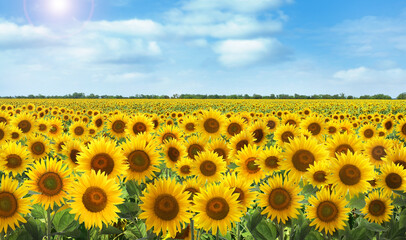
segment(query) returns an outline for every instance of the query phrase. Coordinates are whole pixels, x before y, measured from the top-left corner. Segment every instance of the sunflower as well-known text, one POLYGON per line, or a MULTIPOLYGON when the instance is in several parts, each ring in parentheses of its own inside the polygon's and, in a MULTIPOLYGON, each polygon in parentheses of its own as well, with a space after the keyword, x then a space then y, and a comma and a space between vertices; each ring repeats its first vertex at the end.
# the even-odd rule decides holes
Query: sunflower
POLYGON ((248 208, 250 208, 257 196, 257 193, 251 189, 250 184, 251 183, 247 181, 246 182, 244 178, 238 178, 238 177, 235 173, 233 174, 229 174, 225 176, 224 181, 224 185, 230 188, 231 189, 233 189, 233 193, 235 193, 239 194, 237 201, 239 202, 242 207, 242 213, 246 213, 248 208))
POLYGON ((333 174, 327 176, 327 180, 335 185, 336 191, 344 196, 348 192, 350 196, 356 195, 359 193, 363 193, 370 189, 370 184, 367 182, 374 179, 374 168, 364 156, 358 153, 354 154, 350 152, 346 154, 337 155, 337 159, 331 162, 331 173, 333 174))
POLYGON ((395 165, 394 163, 389 163, 391 164, 386 164, 381 167, 381 173, 379 176, 377 183, 377 187, 383 188, 382 189, 382 193, 386 196, 391 196, 393 190, 404 191, 406 190, 406 171, 403 167, 399 165, 395 165))
POLYGON ((126 163, 129 167, 125 176, 127 176, 127 180, 132 179, 136 180, 138 182, 142 182, 146 181, 146 178, 152 179, 154 175, 154 171, 160 171, 156 166, 158 165, 158 152, 155 151, 156 147, 152 144, 147 145, 145 141, 138 138, 132 138, 128 139, 125 143, 120 146, 123 150, 123 153, 126 159, 126 163))
POLYGON ((108 122, 107 127, 108 131, 111 135, 117 139, 124 138, 126 135, 125 129, 126 131, 128 124, 128 116, 124 114, 117 114, 108 118, 108 122))
POLYGON ((286 144, 293 140, 295 137, 300 136, 300 130, 293 125, 289 124, 285 125, 282 125, 278 127, 278 128, 274 133, 274 138, 279 146, 283 147, 286 144))
POLYGON ((307 130, 311 133, 313 137, 317 138, 319 141, 323 140, 323 136, 326 132, 324 120, 324 118, 315 116, 310 116, 300 123, 300 127, 307 130))
POLYGON ((2 231, 7 234, 9 226, 13 231, 18 228, 20 222, 24 223, 27 221, 21 216, 29 213, 31 208, 30 205, 30 198, 22 198, 29 193, 26 187, 20 186, 18 189, 18 181, 11 178, 3 175, 1 179, 0 194, 0 235, 2 231))
POLYGON ((316 193, 316 196, 311 196, 308 200, 310 205, 306 209, 306 214, 307 218, 311 220, 310 226, 316 226, 316 228, 320 233, 324 230, 326 234, 332 234, 338 229, 344 229, 345 221, 348 220, 348 214, 351 210, 349 208, 345 208, 348 202, 333 191, 331 194, 329 188, 324 188, 316 193))
POLYGON ((188 135, 189 135, 196 132, 198 122, 197 121, 196 117, 189 115, 185 117, 180 125, 181 129, 188 135))
POLYGON ((333 158, 340 154, 346 154, 349 152, 353 153, 360 152, 361 152, 362 148, 362 144, 361 140, 356 136, 358 135, 348 135, 347 133, 343 133, 341 134, 335 134, 332 138, 327 141, 327 148, 329 152, 330 157, 333 158))
POLYGON ((158 235, 161 231, 165 235, 168 230, 171 237, 175 237, 176 233, 182 231, 181 223, 188 223, 192 215, 189 211, 190 203, 188 199, 189 197, 189 193, 183 191, 183 186, 177 183, 172 179, 159 179, 154 182, 154 184, 148 184, 143 197, 139 197, 143 203, 139 205, 143 211, 138 217, 145 220, 147 230, 154 228, 153 231, 158 235))
POLYGON ((27 174, 30 180, 24 182, 30 190, 39 193, 32 195, 33 202, 43 205, 46 210, 49 208, 53 209, 55 204, 59 206, 63 205, 68 197, 67 191, 68 191, 73 181, 69 176, 70 171, 67 167, 62 165, 62 161, 57 161, 57 159, 50 158, 46 158, 46 159, 38 161, 32 166, 30 170, 27 174))
POLYGON ((233 189, 227 188, 222 184, 220 185, 210 185, 203 189, 202 192, 194 197, 194 201, 195 205, 192 206, 192 211, 197 213, 194 219, 197 226, 202 228, 207 231, 211 229, 214 236, 219 231, 223 235, 225 235, 235 221, 239 221, 243 214, 238 201, 238 194, 234 193, 233 189))
POLYGON ((90 172, 91 170, 100 171, 106 174, 109 178, 113 178, 126 172, 129 166, 125 162, 126 158, 122 152, 120 148, 116 147, 115 141, 110 140, 106 138, 100 137, 102 138, 95 139, 89 144, 88 148, 83 148, 79 155, 78 153, 77 160, 78 165, 76 168, 77 171, 81 171, 90 172))
POLYGON ((371 139, 376 136, 377 136, 377 130, 375 126, 373 124, 369 123, 363 126, 359 129, 359 134, 364 141, 367 141, 371 139))
POLYGON ((329 166, 330 168, 330 164, 328 161, 324 160, 316 162, 314 165, 310 165, 310 166, 307 171, 304 175, 305 180, 307 180, 312 186, 320 188, 331 183, 330 181, 329 183, 327 176, 331 175, 330 174, 330 171, 329 166))
POLYGON ((157 114, 152 114, 150 117, 153 124, 153 128, 154 130, 158 129, 158 128, 160 124, 160 119, 157 114))
POLYGON ((70 213, 75 215, 75 219, 82 223, 84 222, 86 228, 97 227, 101 230, 104 222, 105 226, 119 218, 117 214, 120 210, 116 206, 124 202, 124 199, 120 197, 121 193, 119 184, 115 182, 115 179, 109 178, 101 171, 96 172, 92 170, 88 173, 86 173, 79 177, 77 182, 74 182, 69 192, 72 197, 72 201, 70 204, 71 209, 70 213))
POLYGON ((101 114, 98 115, 92 118, 92 122, 95 127, 99 130, 102 130, 104 128, 105 122, 105 115, 101 114))
POLYGON ((62 154, 66 156, 66 158, 64 160, 71 170, 75 170, 78 165, 78 157, 80 152, 82 152, 82 148, 86 148, 85 147, 79 140, 75 139, 69 139, 69 140, 65 142, 65 143, 62 147, 62 154))
POLYGON ((203 139, 197 136, 191 136, 193 137, 188 138, 186 143, 185 146, 187 150, 187 155, 190 159, 195 160, 195 156, 200 152, 204 151, 205 149, 206 141, 203 139))
POLYGON ((151 119, 142 114, 138 114, 133 117, 132 117, 128 123, 128 126, 126 130, 125 129, 127 135, 135 136, 140 133, 149 133, 153 132, 153 124, 151 119))
POLYGON ((282 222, 284 224, 290 218, 296 218, 299 214, 299 210, 301 207, 300 201, 304 199, 304 196, 299 194, 301 190, 293 180, 283 181, 282 176, 279 174, 270 179, 268 183, 261 186, 260 189, 263 193, 260 194, 259 199, 259 206, 264 208, 261 214, 267 214, 267 217, 272 220, 277 219, 278 223, 282 222))
POLYGON ((395 123, 394 125, 394 119, 393 121, 392 117, 387 117, 382 123, 381 122, 382 126, 387 134, 389 134, 393 131, 394 127, 395 123))
POLYGON ((0 123, 5 123, 7 126, 11 121, 10 115, 5 112, 1 111, 0 112, 0 123))
POLYGON ((208 151, 212 151, 218 154, 226 163, 227 166, 230 162, 230 150, 227 143, 224 139, 220 138, 212 140, 210 143, 207 144, 206 148, 208 151))
POLYGON ((22 129, 18 129, 20 128, 14 126, 10 126, 9 128, 10 136, 11 136, 10 140, 15 142, 20 140, 22 138, 23 134, 21 130, 22 129))
POLYGON ((168 126, 168 125, 161 127, 158 132, 158 138, 160 142, 160 143, 164 144, 168 141, 172 139, 178 140, 182 138, 182 134, 179 128, 173 125, 168 126))
POLYGON ((235 162, 238 167, 236 170, 238 171, 239 176, 240 176, 250 183, 254 182, 258 182, 263 178, 265 177, 265 174, 258 163, 258 160, 259 154, 261 150, 257 148, 257 146, 248 145, 248 146, 243 147, 241 151, 239 151, 236 157, 235 156, 236 160, 235 162))
POLYGON ((398 133, 397 134, 401 139, 406 140, 406 118, 404 118, 398 122, 397 127, 397 129, 396 127, 398 133))
POLYGON ((195 162, 193 162, 193 166, 191 170, 192 175, 196 176, 199 182, 203 184, 207 183, 211 183, 219 181, 222 179, 222 175, 226 170, 226 164, 221 157, 217 154, 211 151, 205 151, 198 154, 195 158, 195 162))
POLYGON ((58 137, 62 134, 63 130, 63 125, 61 120, 56 118, 51 118, 48 122, 49 129, 48 134, 49 137, 54 139, 58 137))
POLYGON ((186 148, 185 147, 183 141, 179 141, 175 139, 171 139, 164 144, 162 152, 164 153, 163 158, 168 168, 174 168, 176 163, 181 159, 187 156, 186 148))
POLYGON ((270 132, 267 127, 265 122, 263 121, 256 121, 255 123, 248 128, 248 132, 252 132, 254 139, 255 137, 254 144, 260 146, 266 143, 266 137, 270 132))
POLYGON ((228 138, 230 138, 238 134, 246 128, 246 124, 244 119, 240 116, 231 116, 227 121, 226 126, 226 130, 225 132, 228 138))
MULTIPOLYGON (((194 196, 199 193, 201 192, 202 185, 195 176, 194 178, 192 178, 185 180, 182 184, 184 187, 184 192, 189 192, 190 194, 188 200, 193 201, 194 196)), ((191 204, 194 204, 192 201, 191 204)))
POLYGON ((401 165, 405 170, 406 168, 406 148, 404 147, 396 148, 398 147, 396 147, 390 150, 389 150, 386 156, 381 159, 385 161, 386 161, 387 164, 389 164, 393 162, 396 165, 401 165))
POLYGON ((87 135, 87 128, 86 123, 85 123, 81 121, 75 121, 69 128, 70 137, 71 136, 74 138, 82 139, 86 137, 87 135))
POLYGON ((326 125, 327 134, 332 135, 330 136, 334 136, 339 133, 340 133, 339 130, 340 128, 339 123, 338 123, 335 121, 329 121, 326 125))
POLYGON ((230 139, 228 147, 229 147, 230 151, 230 155, 233 157, 235 157, 244 147, 249 145, 253 145, 255 138, 254 138, 252 133, 251 133, 246 130, 245 130, 234 136, 230 139))
POLYGON ((47 140, 42 136, 38 135, 38 136, 31 138, 28 141, 28 149, 33 159, 38 160, 46 156, 50 152, 49 148, 50 144, 48 140, 47 140))
POLYGON ((354 134, 354 130, 353 126, 349 120, 344 120, 339 122, 339 132, 342 133, 346 132, 346 133, 350 135, 353 134, 354 134))
POLYGON ((282 116, 281 124, 282 123, 284 125, 291 125, 297 127, 295 126, 299 126, 300 122, 300 116, 294 113, 289 113, 287 114, 282 116))
POLYGON ((18 127, 22 132, 25 136, 30 137, 34 132, 36 128, 37 130, 37 123, 35 120, 34 116, 28 113, 22 113, 12 120, 11 125, 18 127))
POLYGON ((313 138, 306 139, 304 136, 300 136, 293 139, 287 144, 285 144, 286 150, 283 155, 286 160, 281 162, 281 169, 288 171, 290 170, 289 176, 293 178, 298 181, 300 180, 304 173, 306 173, 308 168, 316 162, 327 159, 328 153, 325 149, 324 145, 318 144, 317 140, 313 138))
POLYGON ((390 219, 393 211, 392 201, 390 197, 381 195, 381 192, 377 191, 373 191, 375 192, 370 193, 368 197, 365 199, 366 203, 365 207, 360 211, 364 214, 366 214, 365 218, 370 222, 374 222, 380 224, 384 222, 389 222, 390 219))
POLYGON ((279 125, 279 119, 277 117, 273 116, 269 116, 265 118, 264 119, 264 120, 266 124, 267 127, 271 133, 275 132, 276 128, 277 129, 279 125))
POLYGON ((184 158, 178 161, 177 162, 175 166, 176 167, 176 171, 179 177, 185 178, 189 176, 192 176, 191 169, 192 169, 192 165, 194 165, 194 161, 187 157, 184 158))
POLYGON ((225 121, 225 117, 217 110, 209 109, 211 110, 206 111, 205 110, 201 116, 200 115, 199 124, 197 130, 204 134, 201 136, 207 137, 213 139, 220 137, 223 132, 224 132, 226 124, 225 121))
POLYGON ((384 164, 383 158, 387 155, 387 153, 392 146, 391 142, 386 139, 377 137, 375 137, 367 142, 364 146, 364 154, 368 157, 372 164, 373 164, 378 167, 384 164))
POLYGON ((280 163, 282 160, 282 149, 276 146, 271 146, 261 151, 260 152, 257 161, 257 163, 262 170, 263 170, 266 175, 270 175, 274 172, 280 170, 280 163))
POLYGON ((46 135, 49 129, 48 125, 48 121, 44 119, 41 119, 37 120, 37 127, 36 132, 39 133, 46 135))
POLYGON ((18 143, 14 142, 8 142, 2 146, 0 157, 0 169, 7 174, 10 173, 14 176, 21 174, 27 169, 28 165, 32 162, 32 158, 29 157, 29 153, 26 147, 18 143))
POLYGON ((9 127, 3 122, 1 123, 0 124, 0 147, 7 139, 8 141, 11 137, 11 133, 9 127))

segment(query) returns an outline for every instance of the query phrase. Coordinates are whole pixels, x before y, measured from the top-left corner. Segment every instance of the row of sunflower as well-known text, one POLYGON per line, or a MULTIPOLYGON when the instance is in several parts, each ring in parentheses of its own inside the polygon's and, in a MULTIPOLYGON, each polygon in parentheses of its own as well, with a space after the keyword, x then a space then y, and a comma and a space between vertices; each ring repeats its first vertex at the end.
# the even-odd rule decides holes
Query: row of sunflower
POLYGON ((270 239, 274 238, 309 239, 335 238, 360 239, 376 237, 399 238, 405 237, 406 225, 406 149, 404 143, 406 136, 406 121, 401 113, 375 114, 362 114, 316 113, 306 107, 297 112, 283 111, 271 113, 222 112, 211 109, 200 109, 191 113, 181 112, 174 114, 130 114, 118 111, 106 112, 102 109, 76 112, 68 108, 50 108, 29 104, 20 108, 6 106, 0 114, 0 165, 2 173, 0 192, 0 228, 2 235, 12 239, 46 235, 50 238, 95 238, 112 237, 118 239, 156 238, 207 239, 215 236, 230 239, 270 239))

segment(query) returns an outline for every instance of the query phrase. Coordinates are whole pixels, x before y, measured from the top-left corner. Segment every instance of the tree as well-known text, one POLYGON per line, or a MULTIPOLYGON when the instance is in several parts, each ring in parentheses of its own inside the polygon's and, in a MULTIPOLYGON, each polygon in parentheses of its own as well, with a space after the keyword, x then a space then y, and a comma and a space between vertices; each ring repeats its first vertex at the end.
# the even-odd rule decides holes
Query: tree
POLYGON ((406 92, 404 92, 400 94, 397 96, 397 99, 406 99, 406 92))

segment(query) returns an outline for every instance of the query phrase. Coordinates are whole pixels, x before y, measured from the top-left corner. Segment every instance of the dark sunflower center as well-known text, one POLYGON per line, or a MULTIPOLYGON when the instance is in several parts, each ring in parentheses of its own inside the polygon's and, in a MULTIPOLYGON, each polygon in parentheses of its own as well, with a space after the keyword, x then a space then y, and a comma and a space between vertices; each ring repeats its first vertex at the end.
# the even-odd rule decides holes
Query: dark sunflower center
POLYGON ((58 194, 62 191, 63 185, 63 183, 61 178, 58 173, 51 172, 47 172, 41 176, 38 182, 38 187, 41 193, 48 196, 53 196, 58 194))
POLYGON ((174 147, 170 147, 168 150, 167 154, 168 154, 169 159, 173 162, 177 162, 179 159, 180 153, 178 149, 174 147))
POLYGON ((207 131, 209 133, 216 133, 218 132, 220 128, 220 124, 219 123, 216 119, 212 118, 207 119, 204 123, 204 127, 205 131, 207 131))
POLYGON ((188 157, 194 160, 195 160, 195 156, 202 151, 203 151, 203 147, 198 144, 193 144, 189 146, 188 151, 188 157))
POLYGON ((70 158, 73 163, 77 165, 78 163, 77 156, 79 152, 78 150, 74 149, 73 148, 70 152, 70 158))
POLYGON ((317 171, 313 174, 313 178, 316 182, 323 183, 326 181, 326 176, 327 176, 326 172, 322 171, 317 171))
POLYGON ((221 220, 227 217, 230 209, 229 210, 229 205, 227 201, 224 198, 220 197, 216 197, 211 199, 207 202, 206 208, 206 212, 209 217, 215 220, 221 220))
POLYGON ((36 142, 32 144, 31 149, 33 154, 36 155, 42 155, 45 151, 45 147, 43 143, 41 142, 36 142))
POLYGON ((289 131, 284 132, 281 136, 281 140, 286 143, 289 143, 291 138, 292 140, 294 137, 293 133, 289 131))
POLYGON ((51 132, 49 133, 56 133, 58 129, 58 126, 57 126, 53 124, 53 126, 52 124, 49 131, 51 132))
POLYGON ((396 173, 391 173, 386 176, 385 181, 387 186, 392 189, 398 189, 402 184, 402 179, 400 175, 396 173))
POLYGON ((333 126, 329 126, 331 127, 328 127, 328 130, 329 134, 333 134, 337 132, 337 128, 333 126))
POLYGON ((338 217, 338 209, 334 202, 328 201, 323 201, 325 202, 321 202, 317 208, 317 218, 323 222, 330 222, 334 220, 338 217))
POLYGON ((32 126, 30 122, 27 120, 23 120, 18 123, 18 127, 22 130, 23 133, 25 133, 29 132, 32 126))
POLYGON ((77 126, 76 128, 75 126, 74 133, 75 135, 80 136, 84 134, 84 128, 81 126, 77 126))
POLYGON ((91 212, 101 212, 106 206, 108 201, 108 197, 105 191, 102 189, 98 187, 88 187, 82 197, 82 201, 86 209, 90 211, 91 212))
POLYGON ((162 142, 168 141, 172 139, 177 139, 175 135, 176 134, 170 133, 165 133, 162 137, 162 142))
POLYGON ((18 139, 20 135, 18 134, 20 133, 14 132, 11 134, 12 139, 18 139))
POLYGON ((385 148, 382 146, 377 146, 372 149, 372 157, 377 161, 382 161, 382 157, 386 156, 385 148))
POLYGON ((406 135, 406 124, 403 124, 402 128, 401 126, 401 131, 403 135, 406 135))
POLYGON ((257 139, 253 142, 257 143, 261 142, 261 141, 264 137, 264 133, 262 129, 258 129, 253 132, 254 138, 257 139))
POLYGON ((268 202, 271 207, 279 211, 286 209, 291 205, 291 198, 290 194, 286 189, 282 188, 275 188, 277 189, 273 189, 269 195, 268 202))
POLYGON ((366 181, 373 187, 375 187, 377 184, 377 180, 375 179, 371 180, 366 181))
POLYGON ((45 131, 47 128, 48 127, 44 124, 40 124, 39 127, 40 132, 41 131, 45 131))
POLYGON ((185 126, 186 130, 190 131, 194 131, 195 129, 195 124, 193 123, 187 123, 185 126))
POLYGON ((3 130, 1 128, 0 130, 0 140, 4 138, 5 134, 3 130))
POLYGON ((147 128, 145 124, 141 122, 138 122, 133 125, 133 131, 135 135, 136 133, 136 135, 140 133, 146 132, 147 128))
POLYGON ((339 145, 335 150, 335 153, 340 154, 347 154, 349 150, 352 153, 354 153, 354 151, 352 147, 348 144, 343 144, 339 145))
POLYGON ((242 139, 244 140, 239 141, 236 145, 236 150, 239 151, 243 148, 248 145, 248 140, 242 139))
POLYGON ((295 152, 292 158, 292 162, 294 166, 297 170, 302 172, 306 172, 306 169, 309 168, 310 164, 313 164, 315 160, 314 156, 310 151, 301 149, 295 152))
POLYGON ((3 118, 5 117, 0 117, 0 123, 6 123, 7 125, 7 119, 3 118))
POLYGON ((227 129, 227 132, 232 136, 233 136, 241 132, 242 130, 242 128, 240 124, 236 123, 233 123, 229 124, 229 125, 227 129))
POLYGON ((385 123, 384 126, 386 130, 389 130, 393 127, 393 123, 390 121, 389 121, 385 123))
POLYGON ((17 200, 14 195, 14 194, 7 192, 1 192, 0 195, 0 218, 5 219, 11 217, 17 212, 18 208, 18 204, 17 200))
POLYGON ((257 165, 255 161, 256 161, 256 158, 255 157, 251 157, 245 160, 245 165, 247 169, 248 173, 252 174, 257 173, 260 169, 259 165, 257 165))
POLYGON ((113 171, 114 167, 114 160, 108 154, 104 153, 100 153, 96 155, 91 159, 91 166, 97 173, 100 169, 100 171, 108 175, 113 171))
POLYGON ((238 193, 239 195, 238 199, 236 199, 240 202, 243 202, 245 198, 245 195, 243 190, 237 187, 236 187, 233 193, 238 193))
POLYGON ((14 154, 11 154, 7 156, 6 159, 5 158, 7 168, 17 168, 21 166, 22 162, 22 158, 18 155, 14 154))
POLYGON ((297 123, 295 123, 297 122, 291 119, 290 119, 286 121, 285 124, 289 124, 295 126, 296 126, 297 123))
POLYGON ((123 133, 125 130, 125 122, 121 120, 116 120, 112 125, 112 130, 117 133, 123 133))
POLYGON ((208 176, 212 176, 216 173, 217 167, 215 163, 209 160, 205 160, 207 161, 203 161, 200 166, 200 171, 203 175, 208 176))
POLYGON ((151 162, 149 157, 148 154, 141 150, 135 150, 128 155, 128 159, 130 170, 134 171, 135 172, 143 172, 150 168, 151 162))
POLYGON ((188 200, 193 200, 193 197, 199 192, 196 188, 192 187, 188 187, 190 188, 187 188, 183 191, 187 191, 191 193, 190 198, 189 196, 188 200))
POLYGON ((406 161, 402 160, 397 160, 393 162, 396 164, 394 165, 399 165, 403 166, 404 169, 406 169, 406 161))
POLYGON ((99 128, 102 126, 103 122, 100 118, 96 120, 95 123, 96 127, 99 128))
POLYGON ((369 207, 368 209, 370 214, 374 216, 380 216, 384 215, 386 208, 385 203, 380 200, 374 200, 370 202, 369 207))
POLYGON ((361 172, 359 168, 354 165, 350 164, 346 164, 341 168, 339 172, 339 176, 342 182, 346 185, 354 185, 358 183, 361 179, 361 172))
POLYGON ((217 148, 212 151, 216 153, 217 153, 220 158, 221 156, 223 160, 226 160, 227 157, 226 152, 224 149, 220 148, 217 148))
POLYGON ((190 166, 186 165, 185 165, 181 167, 180 170, 183 174, 190 174, 190 166))
POLYGON ((269 120, 267 123, 267 127, 272 130, 273 129, 275 128, 276 124, 273 120, 269 120))
POLYGON ((371 129, 366 129, 364 132, 364 136, 367 138, 372 138, 374 134, 374 131, 371 129))
POLYGON ((317 123, 312 123, 308 126, 308 130, 313 134, 311 135, 318 135, 321 131, 321 126, 317 123))
POLYGON ((265 165, 268 167, 273 169, 274 168, 278 168, 279 166, 278 161, 279 163, 279 159, 275 156, 270 156, 266 158, 265 161, 265 165))
POLYGON ((169 221, 177 217, 179 212, 179 206, 178 202, 174 196, 167 194, 161 194, 155 199, 154 208, 155 215, 161 219, 167 221, 169 221))
POLYGON ((159 124, 158 120, 154 119, 153 121, 152 119, 153 127, 155 130, 159 125, 159 124))

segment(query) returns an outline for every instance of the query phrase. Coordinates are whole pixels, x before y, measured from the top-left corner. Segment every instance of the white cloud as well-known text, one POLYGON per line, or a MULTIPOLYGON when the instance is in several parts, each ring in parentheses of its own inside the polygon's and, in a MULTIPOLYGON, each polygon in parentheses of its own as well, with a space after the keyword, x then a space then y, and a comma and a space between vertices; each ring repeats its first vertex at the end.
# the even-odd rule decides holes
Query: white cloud
POLYGON ((88 31, 102 33, 126 35, 144 37, 157 37, 163 34, 163 29, 162 25, 158 23, 151 20, 133 19, 128 20, 118 21, 97 21, 91 22, 86 25, 86 30, 88 31))
POLYGON ((381 70, 371 69, 363 66, 361 67, 338 71, 334 73, 333 77, 339 80, 343 83, 368 83, 372 84, 374 83, 387 84, 394 84, 399 83, 406 84, 406 70, 399 68, 394 68, 381 70))
POLYGON ((259 39, 243 40, 226 40, 219 43, 217 45, 214 49, 215 52, 219 54, 219 59, 220 63, 227 67, 238 67, 250 65, 257 63, 261 61, 274 60, 279 60, 285 58, 287 55, 287 50, 278 40, 271 38, 266 39, 260 38, 259 39))
POLYGON ((0 48, 27 48, 42 47, 46 46, 53 41, 48 37, 52 34, 47 28, 40 26, 36 27, 29 25, 23 25, 21 26, 11 22, 4 21, 0 21, 0 48))

